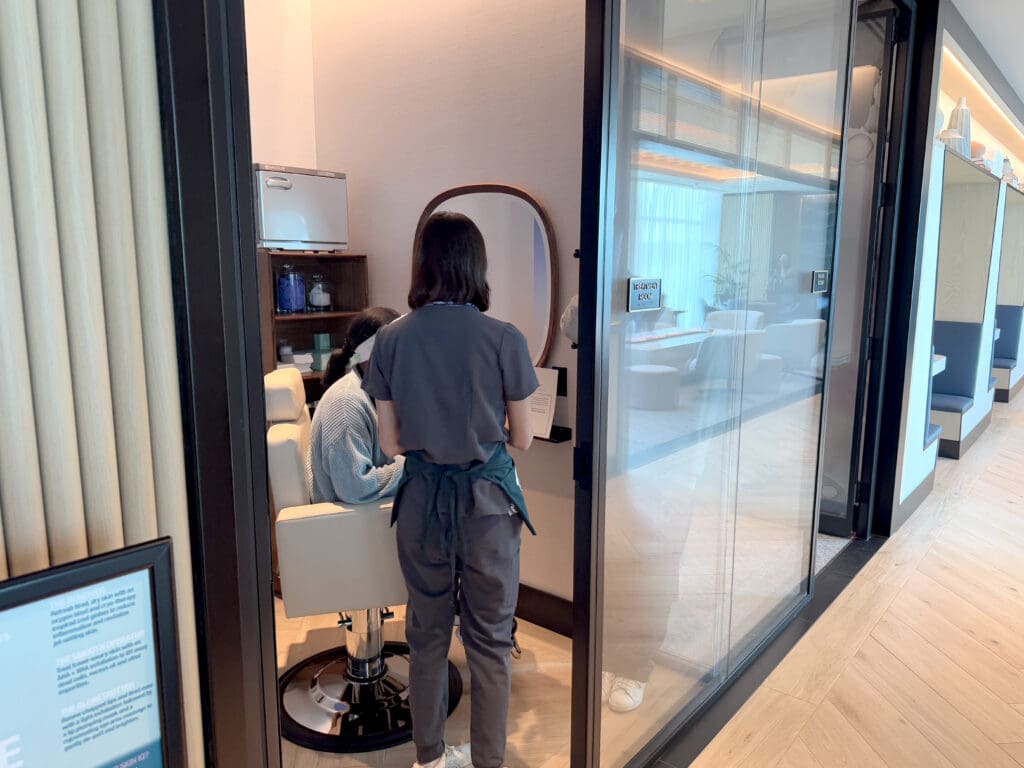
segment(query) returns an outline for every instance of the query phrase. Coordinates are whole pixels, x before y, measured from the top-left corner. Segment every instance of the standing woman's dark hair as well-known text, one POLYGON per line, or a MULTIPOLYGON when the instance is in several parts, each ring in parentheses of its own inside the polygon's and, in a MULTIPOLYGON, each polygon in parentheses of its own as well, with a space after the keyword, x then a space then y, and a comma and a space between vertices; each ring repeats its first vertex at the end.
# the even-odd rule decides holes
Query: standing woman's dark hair
POLYGON ((362 311, 352 319, 342 346, 333 352, 329 359, 322 377, 322 385, 325 390, 347 373, 355 350, 365 341, 375 335, 380 328, 396 320, 400 315, 395 310, 385 307, 374 307, 362 311))
POLYGON ((420 232, 414 245, 411 285, 408 300, 410 308, 417 309, 433 302, 447 302, 473 305, 485 313, 490 307, 490 288, 486 280, 487 264, 486 251, 483 236, 473 221, 464 215, 452 212, 442 212, 431 215, 420 232))

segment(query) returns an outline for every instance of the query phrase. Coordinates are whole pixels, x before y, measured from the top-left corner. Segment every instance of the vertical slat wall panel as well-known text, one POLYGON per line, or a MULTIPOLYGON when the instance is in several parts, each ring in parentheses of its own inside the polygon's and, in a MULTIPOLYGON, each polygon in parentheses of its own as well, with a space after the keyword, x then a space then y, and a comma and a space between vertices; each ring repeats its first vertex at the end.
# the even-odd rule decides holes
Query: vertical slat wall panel
POLYGON ((0 385, 0 579, 165 535, 173 538, 180 657, 189 765, 199 768, 205 763, 186 484, 153 22, 151 3, 138 0, 0 0, 0 385))
POLYGON ((96 221, 78 10, 75 0, 38 0, 52 164, 57 171, 54 177, 63 284, 66 307, 83 491, 90 554, 97 554, 124 547, 124 541, 113 412, 96 221))
POLYGON ((55 565, 88 555, 64 305, 61 286, 59 251, 47 128, 37 16, 34 0, 5 0, 0 3, 0 90, 3 100, 10 177, 36 427, 50 561, 55 565))
POLYGON ((6 550, 3 532, 3 514, 2 503, 0 503, 0 581, 9 578, 9 572, 7 567, 6 550))
POLYGON ((141 315, 137 273, 122 80, 115 0, 81 0, 79 5, 86 80, 87 103, 112 388, 125 539, 129 545, 157 537, 156 506, 143 349, 141 315))
MULTIPOLYGON (((6 146, 3 99, 0 99, 0 335, 0 482, 0 511, 6 536, 4 546, 4 570, 0 577, 14 576, 46 568, 49 564, 46 527, 43 514, 43 499, 26 340, 6 146)), ((0 48, 5 43, 0 33, 0 48)))
MULTIPOLYGON (((150 409, 152 442, 159 532, 184 544, 190 540, 172 291, 155 46, 151 3, 134 0, 117 0, 130 164, 140 296, 146 310, 143 316, 145 364, 149 403, 161 405, 150 409)), ((200 766, 204 755, 194 603, 191 578, 176 578, 183 694, 187 722, 186 735, 190 766, 200 766)), ((175 574, 191 574, 190 549, 186 544, 174 546, 175 574)))

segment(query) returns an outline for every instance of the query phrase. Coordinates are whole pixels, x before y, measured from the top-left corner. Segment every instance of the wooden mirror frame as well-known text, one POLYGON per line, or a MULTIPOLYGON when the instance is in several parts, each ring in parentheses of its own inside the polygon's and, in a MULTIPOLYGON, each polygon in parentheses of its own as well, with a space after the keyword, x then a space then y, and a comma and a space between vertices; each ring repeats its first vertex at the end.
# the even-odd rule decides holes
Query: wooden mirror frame
POLYGON ((428 203, 420 217, 415 231, 414 244, 419 242, 422 231, 427 221, 440 205, 453 198, 466 195, 483 193, 511 195, 524 201, 531 206, 540 219, 548 243, 549 255, 550 304, 547 333, 542 351, 535 365, 540 368, 546 365, 555 338, 558 321, 558 254, 554 229, 546 211, 534 197, 521 188, 502 184, 487 183, 466 185, 451 188, 437 195, 428 203))

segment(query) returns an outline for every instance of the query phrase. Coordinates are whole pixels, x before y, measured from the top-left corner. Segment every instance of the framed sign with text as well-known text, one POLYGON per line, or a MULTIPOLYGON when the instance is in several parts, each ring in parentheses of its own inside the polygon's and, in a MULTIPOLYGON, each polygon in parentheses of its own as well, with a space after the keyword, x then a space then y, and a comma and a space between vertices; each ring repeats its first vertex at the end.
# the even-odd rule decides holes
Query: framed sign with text
POLYGON ((4 696, 0 697, 0 768, 75 766, 79 768, 156 768, 184 766, 183 739, 170 539, 164 539, 12 579, 0 584, 0 677, 4 682, 4 696))
POLYGON ((636 312, 658 310, 662 309, 662 280, 658 278, 628 278, 628 297, 627 312, 636 312))

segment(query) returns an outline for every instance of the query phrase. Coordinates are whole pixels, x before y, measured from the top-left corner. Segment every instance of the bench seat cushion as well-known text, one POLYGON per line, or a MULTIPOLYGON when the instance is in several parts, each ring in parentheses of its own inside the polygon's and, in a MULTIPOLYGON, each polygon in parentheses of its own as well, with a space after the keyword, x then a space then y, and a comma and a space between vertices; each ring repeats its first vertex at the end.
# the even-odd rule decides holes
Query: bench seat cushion
POLYGON ((995 357, 993 360, 993 368, 1013 370, 1017 367, 1017 360, 1013 358, 1001 357, 995 357))
MULTIPOLYGON (((946 369, 933 378, 933 387, 936 395, 941 394, 971 398, 978 394, 975 389, 981 364, 980 353, 982 333, 982 325, 978 323, 943 321, 935 321, 933 342, 936 353, 946 356, 946 369)), ((987 358, 985 365, 990 365, 987 358)))
POLYGON ((947 394, 933 393, 931 404, 932 410, 954 413, 964 414, 972 408, 974 403, 973 398, 947 394))
POLYGON ((934 424, 929 424, 926 432, 925 445, 927 447, 931 445, 941 436, 943 429, 941 426, 934 424))

